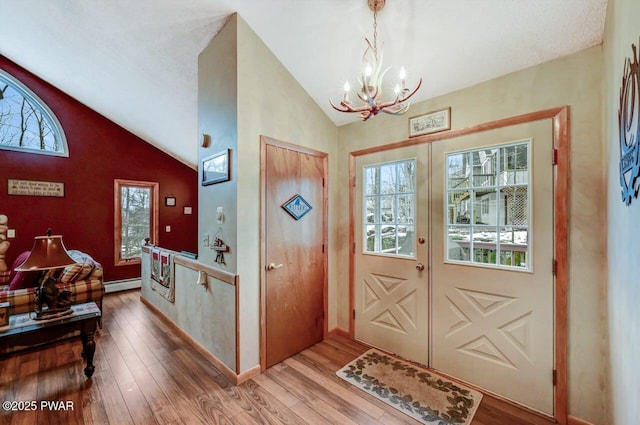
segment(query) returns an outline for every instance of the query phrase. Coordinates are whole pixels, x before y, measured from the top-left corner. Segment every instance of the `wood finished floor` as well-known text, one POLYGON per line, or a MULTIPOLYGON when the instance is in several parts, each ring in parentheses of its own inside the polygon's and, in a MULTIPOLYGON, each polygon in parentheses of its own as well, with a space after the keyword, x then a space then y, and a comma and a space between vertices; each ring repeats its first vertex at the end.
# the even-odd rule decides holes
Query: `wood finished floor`
MULTIPOLYGON (((82 372, 84 366, 80 356, 81 345, 78 339, 0 358, 0 401, 65 401, 73 401, 73 410, 65 411, 40 410, 9 413, 0 409, 0 424, 107 424, 111 425, 148 424, 418 424, 418 422, 338 378, 334 372, 365 351, 365 346, 341 337, 336 337, 318 344, 271 368, 261 375, 239 386, 234 386, 202 356, 187 344, 139 301, 140 291, 133 291, 106 295, 102 330, 96 338, 95 373, 92 379, 86 379, 82 372)), ((485 395, 472 425, 547 425, 551 422, 485 395)))

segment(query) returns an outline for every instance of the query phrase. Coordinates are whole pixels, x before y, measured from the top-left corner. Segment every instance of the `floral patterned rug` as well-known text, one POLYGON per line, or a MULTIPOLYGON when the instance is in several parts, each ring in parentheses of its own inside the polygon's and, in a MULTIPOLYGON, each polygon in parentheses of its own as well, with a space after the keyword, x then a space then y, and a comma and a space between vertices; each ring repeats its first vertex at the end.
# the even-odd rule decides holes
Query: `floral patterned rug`
POLYGON ((428 370, 388 355, 377 350, 371 349, 336 372, 339 377, 380 399, 393 407, 425 424, 448 425, 470 424, 482 398, 482 394, 474 390, 448 380, 428 370))

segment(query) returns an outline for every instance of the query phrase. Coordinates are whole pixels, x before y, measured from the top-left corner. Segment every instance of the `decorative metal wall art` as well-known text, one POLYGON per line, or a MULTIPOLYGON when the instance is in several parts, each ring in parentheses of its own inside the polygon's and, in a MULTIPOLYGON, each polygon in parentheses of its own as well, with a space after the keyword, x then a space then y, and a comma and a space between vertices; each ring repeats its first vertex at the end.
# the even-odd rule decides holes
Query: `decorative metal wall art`
POLYGON ((640 133, 640 71, 637 46, 632 43, 633 58, 625 58, 620 97, 620 105, 618 113, 619 127, 620 161, 619 167, 620 173, 620 184, 622 188, 622 201, 628 206, 634 198, 638 197, 640 178, 640 149, 639 145, 640 133))

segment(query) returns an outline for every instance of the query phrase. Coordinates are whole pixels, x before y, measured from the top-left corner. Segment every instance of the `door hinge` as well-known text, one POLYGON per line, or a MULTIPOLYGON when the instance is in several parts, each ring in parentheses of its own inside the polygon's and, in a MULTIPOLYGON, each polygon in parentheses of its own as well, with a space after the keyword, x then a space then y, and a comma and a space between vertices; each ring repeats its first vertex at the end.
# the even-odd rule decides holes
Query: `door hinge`
POLYGON ((354 308, 353 313, 353 320, 357 319, 356 318, 356 312, 354 308))
POLYGON ((558 161, 558 151, 557 149, 553 149, 552 152, 552 165, 556 165, 558 161))
POLYGON ((356 185, 356 179, 354 175, 352 182, 352 186, 355 187, 356 185))
POLYGON ((326 179, 322 178, 322 185, 324 188, 325 184, 325 180, 326 179))
POLYGON ((322 244, 322 253, 325 253, 325 246, 326 245, 322 244))
POLYGON ((552 375, 553 385, 556 386, 557 384, 557 370, 555 369, 552 370, 552 375))
POLYGON ((553 259, 552 268, 553 275, 556 276, 557 274, 557 260, 555 259, 553 259))
POLYGON ((356 252, 356 244, 354 241, 352 248, 352 251, 354 255, 356 252))

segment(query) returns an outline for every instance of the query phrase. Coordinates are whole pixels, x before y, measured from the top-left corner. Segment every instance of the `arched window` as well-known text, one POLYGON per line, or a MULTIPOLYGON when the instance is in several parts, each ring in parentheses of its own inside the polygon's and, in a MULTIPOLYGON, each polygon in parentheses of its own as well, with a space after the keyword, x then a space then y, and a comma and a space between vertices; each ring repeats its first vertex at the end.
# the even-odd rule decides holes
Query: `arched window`
POLYGON ((28 88, 6 72, 0 70, 0 149, 4 149, 43 154, 69 157, 66 138, 59 122, 53 113, 44 102, 40 99, 28 88))

